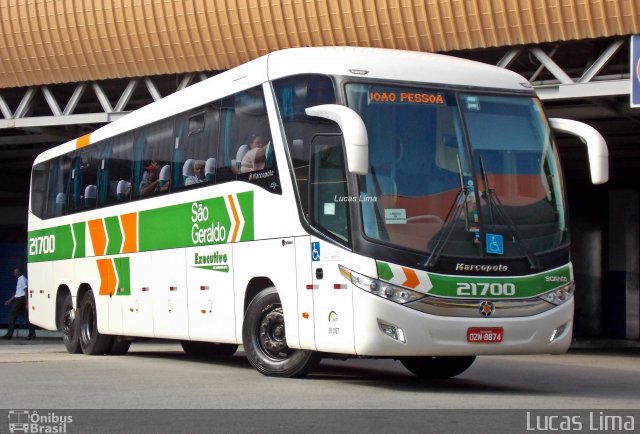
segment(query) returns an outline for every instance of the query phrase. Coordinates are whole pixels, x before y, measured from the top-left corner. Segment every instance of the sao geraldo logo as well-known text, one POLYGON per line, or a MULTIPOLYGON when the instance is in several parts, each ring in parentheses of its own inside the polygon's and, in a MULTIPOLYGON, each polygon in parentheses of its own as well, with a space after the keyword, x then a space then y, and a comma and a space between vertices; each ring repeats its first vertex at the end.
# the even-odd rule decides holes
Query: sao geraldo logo
POLYGON ((9 410, 8 417, 9 433, 67 433, 68 426, 73 423, 73 416, 69 415, 61 415, 53 412, 41 413, 35 410, 9 410))

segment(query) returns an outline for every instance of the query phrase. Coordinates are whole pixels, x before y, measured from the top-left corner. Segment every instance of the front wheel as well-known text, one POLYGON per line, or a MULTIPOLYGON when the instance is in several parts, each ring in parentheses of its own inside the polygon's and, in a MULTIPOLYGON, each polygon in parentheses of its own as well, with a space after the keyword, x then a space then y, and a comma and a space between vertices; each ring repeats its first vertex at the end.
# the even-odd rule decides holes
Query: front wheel
POLYGON ((417 376, 424 378, 435 379, 444 379, 454 377, 461 374, 469 368, 475 360, 476 356, 445 356, 441 357, 409 357, 400 359, 401 363, 411 372, 417 376))
POLYGON ((319 363, 320 357, 318 353, 306 350, 292 349, 287 346, 283 310, 276 288, 270 287, 259 293, 251 302, 246 310, 243 326, 243 342, 245 353, 252 366, 264 375, 286 377, 300 377, 305 375, 319 363))
POLYGON ((87 355, 101 355, 107 353, 110 349, 112 342, 112 336, 102 334, 98 332, 97 323, 97 311, 93 292, 90 290, 85 293, 80 302, 79 307, 79 317, 77 318, 78 324, 80 345, 83 353, 87 355))

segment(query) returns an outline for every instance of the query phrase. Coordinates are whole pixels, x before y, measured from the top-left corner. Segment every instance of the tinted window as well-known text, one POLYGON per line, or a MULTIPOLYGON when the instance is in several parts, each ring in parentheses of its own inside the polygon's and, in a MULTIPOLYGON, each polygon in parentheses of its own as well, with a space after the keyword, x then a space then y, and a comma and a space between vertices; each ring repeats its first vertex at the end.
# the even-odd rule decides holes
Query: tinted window
POLYGON ((69 190, 70 194, 68 198, 68 212, 77 212, 96 208, 97 203, 99 176, 103 154, 104 145, 98 144, 89 147, 83 148, 75 152, 72 163, 71 184, 69 190))
POLYGON ((215 177, 217 165, 218 139, 219 108, 216 102, 193 110, 180 117, 177 123, 174 156, 175 165, 172 188, 191 187, 215 182, 215 177))
POLYGON ((256 87, 226 98, 222 101, 221 114, 222 129, 218 162, 218 182, 222 182, 235 179, 251 182, 259 185, 275 193, 281 192, 267 115, 263 92, 261 87, 256 87))
POLYGON ((334 88, 332 80, 328 77, 320 75, 301 75, 285 78, 274 82, 274 88, 289 150, 291 157, 302 208, 305 215, 309 213, 308 196, 308 177, 311 142, 316 134, 323 133, 337 132, 338 130, 335 124, 325 119, 307 116, 305 112, 305 108, 323 104, 334 104, 336 100, 334 88))
POLYGON ((35 165, 32 171, 31 186, 31 210, 33 214, 40 218, 45 218, 46 214, 46 210, 48 203, 46 199, 49 177, 49 162, 44 162, 35 165))
POLYGON ((173 118, 151 124, 136 131, 133 148, 134 152, 134 160, 132 190, 132 197, 136 198, 169 192, 170 186, 170 176, 174 145, 173 118))

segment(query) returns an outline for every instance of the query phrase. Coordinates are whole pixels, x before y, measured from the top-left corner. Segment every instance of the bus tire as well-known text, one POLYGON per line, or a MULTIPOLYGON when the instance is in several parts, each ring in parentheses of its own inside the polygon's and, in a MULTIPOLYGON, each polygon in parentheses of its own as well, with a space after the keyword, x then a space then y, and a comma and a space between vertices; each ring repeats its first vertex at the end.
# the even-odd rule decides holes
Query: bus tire
POLYGON ((88 290, 81 299, 78 310, 79 334, 80 345, 83 353, 87 355, 102 355, 108 352, 111 346, 112 336, 102 334, 98 332, 97 325, 97 311, 94 296, 92 290, 88 290))
POLYGON ((281 302, 275 287, 271 287, 259 292, 246 309, 242 332, 244 349, 246 356, 253 367, 264 375, 284 377, 300 377, 305 375, 319 363, 320 355, 313 351, 294 349, 289 348, 286 344, 284 319, 281 302))
POLYGON ((112 355, 126 355, 130 347, 132 342, 128 339, 123 336, 111 336, 111 344, 107 354, 112 355))
POLYGON ((60 316, 58 322, 60 331, 62 332, 64 345, 68 353, 73 354, 78 354, 82 352, 80 344, 77 316, 77 310, 74 310, 72 300, 72 295, 67 291, 61 300, 61 303, 59 313, 60 316))
POLYGON ((232 356, 237 351, 238 345, 234 344, 225 344, 194 341, 181 341, 182 348, 187 355, 196 356, 232 356))
POLYGON ((469 368, 475 360, 477 356, 443 356, 441 357, 409 357, 400 359, 401 363, 411 372, 418 377, 432 379, 444 379, 454 377, 461 374, 469 368))

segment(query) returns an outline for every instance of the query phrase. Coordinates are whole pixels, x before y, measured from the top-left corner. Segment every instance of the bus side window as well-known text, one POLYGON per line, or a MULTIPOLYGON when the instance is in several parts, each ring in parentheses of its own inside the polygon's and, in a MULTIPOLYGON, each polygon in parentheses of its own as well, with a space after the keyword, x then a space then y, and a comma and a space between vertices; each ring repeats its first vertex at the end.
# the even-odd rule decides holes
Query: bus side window
POLYGON ((48 205, 47 208, 47 217, 49 218, 62 216, 68 213, 68 202, 71 184, 72 165, 72 161, 70 157, 65 155, 51 161, 51 167, 47 198, 48 205))
POLYGON ((281 189, 274 154, 267 112, 262 87, 258 86, 226 98, 222 101, 221 114, 221 135, 217 174, 218 183, 235 179, 253 183, 262 187, 275 194, 281 194, 281 189))
POLYGON ((46 198, 50 173, 50 162, 43 162, 33 166, 31 181, 31 201, 30 205, 31 211, 34 215, 40 218, 45 218, 47 211, 47 206, 50 205, 46 198))
POLYGON ((215 168, 209 171, 209 177, 206 176, 205 169, 206 162, 211 159, 215 159, 218 149, 218 137, 219 105, 217 101, 189 111, 177 121, 176 135, 174 154, 174 188, 187 187, 193 187, 207 183, 215 182, 215 168), (198 174, 193 170, 198 169, 198 174))
POLYGON ((86 148, 80 149, 74 154, 71 177, 71 195, 69 199, 68 207, 70 212, 78 212, 86 210, 95 209, 97 202, 97 196, 104 145, 99 144, 86 148))
POLYGON ((114 138, 111 142, 106 144, 101 165, 100 188, 98 206, 104 206, 122 202, 129 199, 131 195, 123 194, 122 181, 130 184, 132 176, 133 157, 133 136, 130 134, 123 134, 114 138), (120 183, 120 192, 118 187, 120 183))
POLYGON ((135 131, 133 166, 133 181, 131 187, 132 199, 151 196, 168 192, 172 189, 170 182, 160 184, 160 173, 165 166, 170 166, 173 160, 174 142, 174 118, 168 118, 141 128, 135 131))
POLYGON ((336 99, 333 82, 328 76, 310 74, 283 78, 274 82, 274 88, 295 175, 302 211, 305 216, 309 217, 308 183, 311 142, 314 136, 319 133, 326 133, 339 132, 338 128, 331 122, 322 119, 307 116, 305 112, 306 108, 318 105, 335 103, 336 99))

